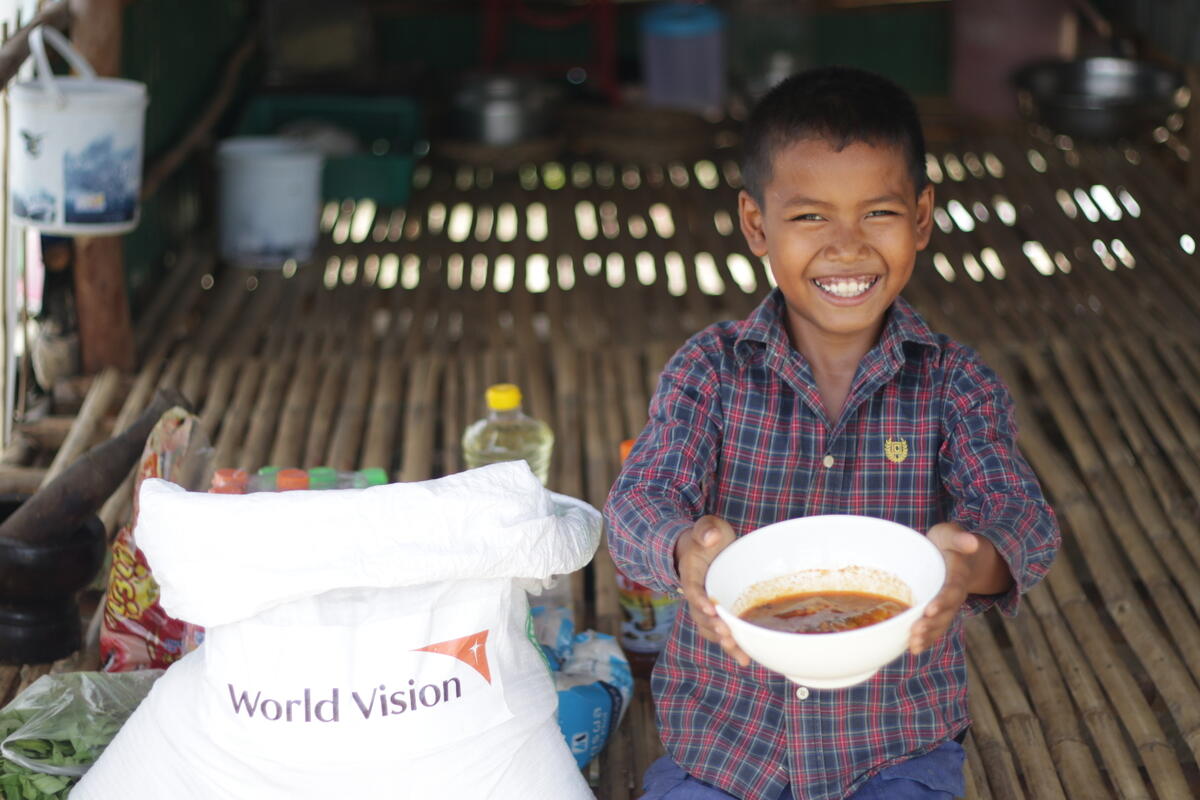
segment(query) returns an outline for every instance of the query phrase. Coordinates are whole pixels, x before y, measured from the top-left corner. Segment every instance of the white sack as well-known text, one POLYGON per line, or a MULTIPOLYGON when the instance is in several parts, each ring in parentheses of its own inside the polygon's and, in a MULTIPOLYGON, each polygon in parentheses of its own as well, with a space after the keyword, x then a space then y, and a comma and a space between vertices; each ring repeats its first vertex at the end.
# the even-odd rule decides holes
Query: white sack
POLYGON ((234 495, 188 493, 160 479, 143 482, 135 537, 162 588, 161 603, 170 614, 208 627, 205 644, 171 667, 71 795, 72 800, 244 798, 251 800, 342 797, 387 798, 472 797, 519 800, 592 798, 557 728, 554 682, 529 631, 523 582, 579 569, 591 558, 599 541, 600 515, 588 505, 545 491, 523 462, 511 462, 416 484, 396 484, 360 490, 234 495))

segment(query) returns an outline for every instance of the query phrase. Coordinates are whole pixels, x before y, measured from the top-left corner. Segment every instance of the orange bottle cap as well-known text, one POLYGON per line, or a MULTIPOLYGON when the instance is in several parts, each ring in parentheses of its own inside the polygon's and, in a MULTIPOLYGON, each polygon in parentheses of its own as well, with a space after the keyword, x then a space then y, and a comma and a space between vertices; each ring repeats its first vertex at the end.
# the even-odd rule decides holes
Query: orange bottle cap
POLYGON ((306 470, 292 468, 288 469, 281 469, 276 475, 276 486, 279 491, 298 490, 305 490, 309 488, 309 477, 306 470))
POLYGON ((621 463, 625 461, 630 453, 635 442, 635 439, 626 439, 620 443, 619 450, 621 463))
POLYGON ((233 468, 222 468, 215 471, 211 483, 211 491, 215 493, 245 493, 249 478, 248 474, 245 470, 233 468))

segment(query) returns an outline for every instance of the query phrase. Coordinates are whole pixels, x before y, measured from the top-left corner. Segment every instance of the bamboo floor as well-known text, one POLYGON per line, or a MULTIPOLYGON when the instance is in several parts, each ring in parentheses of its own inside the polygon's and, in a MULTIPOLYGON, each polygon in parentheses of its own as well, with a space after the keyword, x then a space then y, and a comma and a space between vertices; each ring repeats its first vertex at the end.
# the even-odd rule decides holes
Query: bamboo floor
MULTIPOLYGON (((138 324, 142 370, 130 381, 105 372, 95 378, 77 416, 20 426, 0 474, 35 485, 138 412, 156 384, 175 383, 197 405, 221 466, 281 465, 388 468, 396 480, 419 480, 461 470, 459 439, 464 425, 482 414, 483 388, 501 378, 522 385, 528 412, 548 420, 557 433, 551 487, 601 506, 617 468, 619 442, 639 432, 660 365, 687 336, 712 320, 745 316, 770 285, 765 266, 746 251, 733 214, 738 178, 731 151, 715 149, 709 159, 642 165, 589 160, 542 163, 508 175, 477 166, 421 168, 407 209, 380 209, 367 202, 326 209, 321 254, 315 263, 277 273, 219 270, 207 248, 194 247, 178 262, 138 324)), ((934 326, 976 347, 1007 380, 1018 401, 1022 446, 1061 518, 1065 546, 1048 579, 1028 596, 1015 620, 989 614, 968 624, 973 727, 967 741, 969 799, 1194 798, 1200 785, 1200 284, 1196 256, 1200 211, 1156 162, 1122 149, 1063 150, 1036 140, 997 138, 941 150, 929 159, 938 197, 937 229, 906 294, 934 326)), ((646 681, 639 681, 635 703, 591 774, 601 800, 636 798, 644 768, 661 753, 646 681)), ((616 634, 620 619, 611 560, 603 548, 575 586, 580 625, 616 634)), ((86 653, 58 664, 0 668, 0 701, 50 669, 89 665, 86 653)), ((111 531, 129 513, 128 483, 101 512, 111 531)))

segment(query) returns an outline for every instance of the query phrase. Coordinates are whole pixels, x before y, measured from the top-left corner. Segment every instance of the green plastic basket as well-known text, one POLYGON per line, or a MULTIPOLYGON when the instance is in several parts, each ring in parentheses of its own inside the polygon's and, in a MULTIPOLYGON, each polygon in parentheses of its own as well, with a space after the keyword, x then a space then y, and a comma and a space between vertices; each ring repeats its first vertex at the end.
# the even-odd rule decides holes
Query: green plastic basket
POLYGON ((260 95, 252 98, 236 131, 242 135, 270 135, 289 123, 301 120, 320 120, 347 129, 357 136, 365 148, 372 150, 382 143, 386 149, 382 154, 366 153, 328 158, 324 166, 322 188, 324 199, 334 201, 369 198, 382 206, 404 205, 408 200, 416 158, 413 152, 422 130, 418 105, 411 98, 396 96, 290 95, 260 95))

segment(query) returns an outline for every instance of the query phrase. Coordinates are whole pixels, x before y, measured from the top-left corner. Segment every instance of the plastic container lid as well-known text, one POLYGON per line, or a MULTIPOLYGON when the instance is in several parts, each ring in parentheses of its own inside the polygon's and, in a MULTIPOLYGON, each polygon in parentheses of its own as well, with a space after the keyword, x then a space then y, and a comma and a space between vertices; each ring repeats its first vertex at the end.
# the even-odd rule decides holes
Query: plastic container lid
POLYGON ((359 478, 358 482, 367 487, 382 485, 389 483, 388 473, 385 469, 376 467, 361 470, 358 474, 359 478))
POLYGON ((221 468, 214 472, 211 483, 211 492, 217 493, 244 494, 248 486, 249 476, 245 470, 233 468, 221 468))
POLYGON ((489 408, 498 411, 506 411, 516 409, 521 405, 522 397, 519 387, 510 383, 491 385, 486 391, 485 399, 489 408))
POLYGON ((306 470, 289 468, 280 470, 275 474, 276 482, 276 487, 278 491, 301 490, 309 489, 309 475, 306 470))
POLYGON ((653 8, 644 13, 641 18, 641 28, 643 33, 656 36, 678 38, 698 36, 721 30, 723 26, 723 19, 721 13, 711 6, 700 4, 664 4, 653 8))
POLYGON ((308 486, 312 489, 331 489, 336 487, 338 477, 337 470, 332 467, 324 466, 311 467, 308 471, 308 486))
POLYGON ((268 465, 258 469, 256 473, 260 480, 258 481, 260 490, 274 490, 276 483, 276 477, 280 469, 278 466, 272 466, 268 465))

